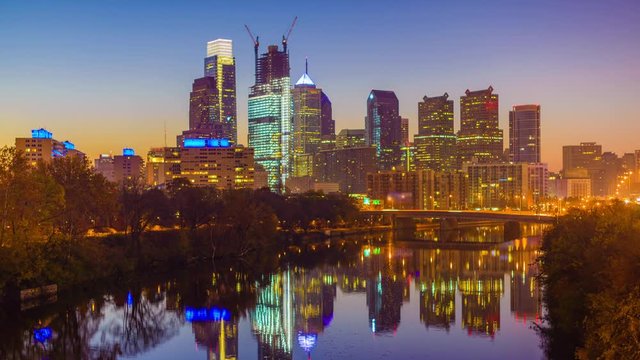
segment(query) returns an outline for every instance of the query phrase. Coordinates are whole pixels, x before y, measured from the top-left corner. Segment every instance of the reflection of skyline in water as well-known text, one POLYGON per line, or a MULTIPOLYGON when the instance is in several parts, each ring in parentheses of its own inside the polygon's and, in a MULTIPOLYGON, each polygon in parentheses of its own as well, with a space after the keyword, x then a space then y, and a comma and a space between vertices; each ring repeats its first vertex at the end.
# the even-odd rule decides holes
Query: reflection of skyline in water
POLYGON ((283 271, 254 280, 241 273, 229 272, 203 274, 202 279, 190 280, 180 279, 133 291, 133 304, 127 304, 127 292, 92 300, 85 304, 40 318, 55 333, 46 350, 42 350, 30 336, 22 336, 20 345, 3 343, 0 355, 9 358, 32 358, 47 351, 60 355, 63 344, 79 344, 66 347, 65 355, 85 354, 87 358, 104 357, 139 356, 153 352, 156 346, 174 341, 182 327, 187 325, 202 359, 237 359, 248 344, 240 338, 243 331, 250 331, 255 342, 253 348, 259 359, 291 359, 311 356, 316 352, 332 353, 323 340, 323 335, 336 326, 344 326, 336 317, 336 307, 346 295, 358 304, 352 311, 364 309, 369 323, 350 324, 377 337, 392 338, 403 335, 398 331, 416 321, 425 329, 449 334, 462 331, 468 336, 492 339, 499 338, 504 331, 504 321, 527 324, 540 318, 542 309, 540 291, 535 281, 538 237, 534 236, 480 250, 423 248, 419 245, 395 246, 383 243, 365 246, 351 260, 332 265, 323 265, 310 269, 292 266, 283 271), (233 313, 230 319, 221 321, 186 321, 184 311, 186 306, 201 307, 221 306, 233 313), (74 322, 66 321, 70 313, 75 315, 74 322), (416 310, 404 308, 417 302, 416 310), (242 330, 246 323, 247 318, 250 329, 242 330))

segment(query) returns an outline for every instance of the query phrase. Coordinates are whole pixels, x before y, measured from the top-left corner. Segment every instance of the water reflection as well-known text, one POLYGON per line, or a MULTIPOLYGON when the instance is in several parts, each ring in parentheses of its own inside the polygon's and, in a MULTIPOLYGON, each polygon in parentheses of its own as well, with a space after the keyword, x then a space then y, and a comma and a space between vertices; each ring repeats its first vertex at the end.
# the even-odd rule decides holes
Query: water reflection
MULTIPOLYGON (((512 242, 490 245, 484 248, 444 248, 418 243, 397 244, 370 239, 365 246, 335 243, 325 248, 325 252, 341 252, 342 255, 306 268, 298 261, 286 262, 279 271, 263 273, 236 267, 195 269, 163 281, 116 290, 86 299, 77 298, 8 318, 13 326, 3 327, 0 342, 0 358, 16 359, 65 358, 91 358, 112 359, 126 357, 172 358, 179 353, 183 358, 230 359, 244 358, 275 359, 343 357, 382 357, 385 351, 408 359, 426 351, 439 356, 454 356, 463 350, 483 352, 482 347, 504 337, 508 341, 496 342, 490 350, 492 355, 513 356, 518 351, 514 347, 526 342, 533 351, 528 352, 530 358, 541 358, 536 335, 529 327, 532 321, 539 321, 542 310, 540 289, 535 281, 539 234, 532 230, 527 236, 512 242), (52 330, 49 338, 36 337, 34 331, 45 328, 52 330), (172 354, 158 350, 167 346, 175 350, 172 354), (455 340, 456 346, 446 345, 447 338, 455 340), (464 342, 469 336, 482 342, 464 342), (195 348, 182 340, 188 336, 195 348), (375 344, 385 344, 383 351, 375 344)), ((314 259, 318 250, 308 250, 301 255, 314 259)))

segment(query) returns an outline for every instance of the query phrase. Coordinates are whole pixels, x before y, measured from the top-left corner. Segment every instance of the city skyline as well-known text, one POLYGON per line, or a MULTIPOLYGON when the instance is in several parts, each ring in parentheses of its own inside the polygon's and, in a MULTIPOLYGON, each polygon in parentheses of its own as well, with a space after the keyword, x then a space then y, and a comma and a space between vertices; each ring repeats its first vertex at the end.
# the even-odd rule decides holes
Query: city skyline
MULTIPOLYGON (((24 129, 44 127, 73 141, 92 158, 103 152, 118 153, 122 147, 133 147, 141 154, 151 147, 164 146, 166 125, 167 145, 173 145, 172 137, 182 131, 188 117, 188 91, 194 78, 201 77, 205 43, 218 38, 233 39, 237 70, 239 143, 247 145, 247 93, 253 77, 252 45, 242 25, 246 22, 260 38, 263 46, 278 42, 295 14, 301 17, 290 40, 292 74, 302 74, 304 56, 313 60, 314 77, 332 97, 336 131, 363 127, 366 97, 371 89, 390 89, 398 94, 401 116, 410 119, 409 135, 417 134, 417 103, 426 94, 449 93, 456 109, 465 89, 481 89, 492 85, 500 95, 500 129, 508 130, 508 110, 515 104, 540 104, 542 108, 542 160, 549 163, 552 170, 560 170, 563 145, 594 141, 621 155, 637 148, 634 135, 640 128, 632 106, 640 85, 640 73, 633 63, 640 54, 640 46, 632 38, 640 29, 635 3, 621 0, 615 5, 588 2, 575 9, 571 4, 516 5, 507 3, 490 7, 469 4, 464 11, 453 5, 412 3, 396 5, 381 17, 399 26, 376 27, 357 4, 335 4, 333 12, 314 13, 315 5, 282 4, 276 15, 265 3, 250 7, 233 5, 218 9, 228 15, 216 26, 197 24, 206 12, 196 7, 180 7, 162 3, 153 10, 140 3, 124 11, 113 5, 44 4, 40 7, 0 4, 0 20, 5 25, 0 44, 14 55, 0 58, 0 75, 4 80, 0 90, 0 144, 12 145, 14 137, 27 135, 24 129), (66 23, 68 9, 84 10, 86 20, 66 23), (493 37, 479 37, 474 28, 482 24, 493 37), (546 44, 543 51, 521 45, 526 42, 546 44), (438 54, 421 49, 425 44, 440 46, 438 54), (384 70, 389 61, 396 64, 393 75, 384 70), (415 21, 419 16, 428 18, 430 26, 415 21), (530 17, 513 19, 523 11, 530 17), (572 22, 561 22, 565 16, 571 16, 572 22), (335 29, 328 30, 323 24, 329 22, 335 29), (376 44, 385 43, 382 52, 376 44)), ((454 129, 459 131, 460 119, 456 112, 454 129)))

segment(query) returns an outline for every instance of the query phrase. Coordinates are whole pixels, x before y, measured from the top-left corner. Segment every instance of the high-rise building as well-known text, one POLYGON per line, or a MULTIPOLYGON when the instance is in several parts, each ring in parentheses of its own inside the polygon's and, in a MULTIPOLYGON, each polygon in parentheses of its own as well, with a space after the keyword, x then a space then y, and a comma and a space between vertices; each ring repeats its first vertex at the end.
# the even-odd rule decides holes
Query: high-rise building
POLYGON ((312 167, 306 166, 297 166, 299 161, 298 157, 310 158, 308 154, 314 154, 319 150, 321 141, 322 115, 322 90, 318 88, 308 75, 308 67, 306 67, 305 72, 296 83, 292 91, 293 105, 293 125, 291 142, 292 150, 292 163, 291 168, 292 176, 298 177, 311 175, 312 171, 312 167))
POLYGON ((336 137, 336 148, 340 149, 347 148, 358 147, 362 147, 366 146, 365 135, 365 129, 342 129, 336 137))
POLYGON ((415 148, 414 144, 410 143, 407 145, 403 145, 401 148, 401 160, 399 165, 396 169, 407 171, 416 171, 415 160, 415 152, 416 148, 415 148))
POLYGON ((489 209, 496 208, 501 209, 507 207, 519 209, 528 209, 532 202, 532 195, 530 187, 529 174, 529 164, 523 163, 488 163, 484 164, 472 163, 465 163, 462 170, 467 173, 469 190, 467 202, 473 208, 489 209))
POLYGON ((144 161, 140 156, 135 154, 135 151, 131 148, 124 148, 122 154, 123 155, 117 155, 113 157, 114 171, 114 181, 119 182, 132 181, 136 182, 143 181, 144 172, 144 161))
POLYGON ((342 192, 347 193, 365 193, 367 189, 366 184, 366 179, 367 173, 376 171, 376 152, 374 147, 353 147, 351 148, 324 150, 320 151, 316 154, 314 162, 314 177, 318 182, 331 183, 338 183, 342 192))
POLYGON ((562 172, 563 178, 589 178, 591 181, 591 196, 606 196, 606 182, 604 178, 604 172, 602 158, 602 146, 592 142, 583 142, 578 145, 571 145, 563 146, 563 167, 562 172))
POLYGON ((437 172, 431 169, 417 170, 418 182, 418 209, 462 209, 466 208, 467 195, 467 178, 466 174, 460 171, 442 172, 437 172))
POLYGON ((60 141, 53 139, 52 133, 43 128, 31 130, 31 138, 16 138, 15 141, 16 150, 20 151, 31 165, 34 166, 40 161, 48 163, 57 158, 66 157, 79 157, 84 159, 85 154, 76 149, 74 144, 69 141, 60 141))
POLYGON ((146 173, 146 181, 147 185, 160 187, 164 186, 176 178, 181 176, 180 165, 181 160, 180 147, 160 147, 158 148, 151 148, 147 154, 146 173))
POLYGON ((255 83, 250 90, 248 106, 248 139, 249 147, 254 149, 255 161, 264 167, 268 174, 268 182, 271 189, 277 191, 282 191, 289 173, 290 159, 290 143, 292 106, 289 55, 285 50, 280 51, 277 45, 271 45, 266 52, 256 59, 256 76, 255 83))
POLYGON ((542 205, 543 200, 549 196, 549 186, 548 182, 549 176, 548 168, 546 163, 529 163, 528 170, 529 188, 533 204, 537 208, 542 205))
POLYGON ((203 77, 194 80, 190 96, 189 119, 189 131, 195 131, 199 130, 211 134, 212 137, 221 137, 224 127, 220 121, 219 95, 215 77, 203 77))
POLYGON ((486 163, 500 161, 503 155, 503 133, 499 126, 498 113, 499 115, 499 100, 498 95, 493 93, 493 89, 490 85, 489 89, 474 91, 466 90, 465 95, 460 97, 460 113, 461 125, 457 140, 457 149, 460 162, 473 162, 486 163))
POLYGON ((221 189, 241 189, 254 187, 254 164, 253 149, 244 147, 240 145, 231 145, 227 139, 213 139, 185 138, 180 151, 180 176, 187 179, 196 186, 211 186, 221 189))
POLYGON ((222 125, 223 123, 224 132, 221 137, 230 139, 233 144, 237 144, 237 116, 236 83, 236 72, 235 59, 233 52, 232 40, 222 39, 218 39, 207 43, 207 56, 205 59, 205 66, 204 73, 205 77, 211 77, 215 78, 215 86, 217 90, 217 100, 218 104, 216 108, 219 113, 217 117, 222 125))
POLYGON ((335 121, 332 116, 332 104, 329 98, 323 90, 321 97, 321 134, 322 138, 327 137, 331 138, 335 137, 335 121))
POLYGON ((372 90, 369 95, 367 101, 367 115, 365 125, 367 146, 375 146, 380 169, 389 170, 400 164, 400 148, 402 140, 401 127, 401 118, 399 114, 399 102, 397 97, 393 91, 372 90))
POLYGON ((540 105, 515 105, 509 113, 509 160, 513 162, 541 163, 540 137, 540 105))
POLYGON ((448 100, 449 95, 447 93, 438 97, 423 97, 423 101, 418 103, 418 133, 414 138, 414 142, 416 150, 416 168, 421 170, 424 169, 430 169, 438 171, 450 171, 457 168, 456 147, 456 136, 454 132, 454 107, 453 100, 448 100))
POLYGON ((401 146, 408 146, 409 144, 409 119, 407 118, 401 118, 401 146))
POLYGON ((109 154, 100 154, 99 158, 94 160, 94 168, 96 173, 101 175, 107 180, 111 182, 115 182, 114 167, 114 158, 109 154))
POLYGON ((416 172, 397 171, 392 170, 390 171, 381 171, 367 174, 367 194, 372 199, 380 200, 384 204, 384 208, 393 209, 417 209, 420 202, 419 198, 418 177, 416 172))

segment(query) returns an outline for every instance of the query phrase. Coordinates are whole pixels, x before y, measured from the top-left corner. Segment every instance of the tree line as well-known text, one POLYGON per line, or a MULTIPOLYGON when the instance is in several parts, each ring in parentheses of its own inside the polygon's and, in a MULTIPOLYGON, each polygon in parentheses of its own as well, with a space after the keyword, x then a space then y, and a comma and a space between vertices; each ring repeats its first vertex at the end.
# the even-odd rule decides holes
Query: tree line
MULTIPOLYGON (((37 282, 36 278, 46 272, 65 272, 59 267, 67 267, 76 260, 78 250, 89 243, 105 243, 111 247, 126 248, 125 257, 141 260, 145 260, 143 238, 160 239, 159 232, 180 242, 179 247, 189 256, 209 257, 221 254, 220 249, 225 248, 224 253, 242 256, 275 242, 285 234, 297 234, 328 227, 350 226, 356 221, 358 209, 349 197, 339 194, 310 193, 295 195, 280 195, 265 189, 255 190, 218 190, 212 187, 196 187, 184 178, 175 179, 163 189, 147 187, 137 179, 118 184, 107 181, 102 175, 95 173, 86 160, 72 157, 55 159, 47 163, 40 162, 33 166, 15 147, 5 147, 0 150, 0 265, 0 286, 9 279, 18 276, 37 282)), ((101 250, 94 249, 91 256, 97 255, 101 250)), ((83 264, 88 270, 91 265, 83 264)))
POLYGON ((588 359, 640 359, 640 207, 617 202, 610 205, 593 207, 589 209, 571 209, 544 237, 541 258, 545 304, 548 310, 547 320, 548 326, 541 329, 549 358, 567 359, 571 358, 588 359))

